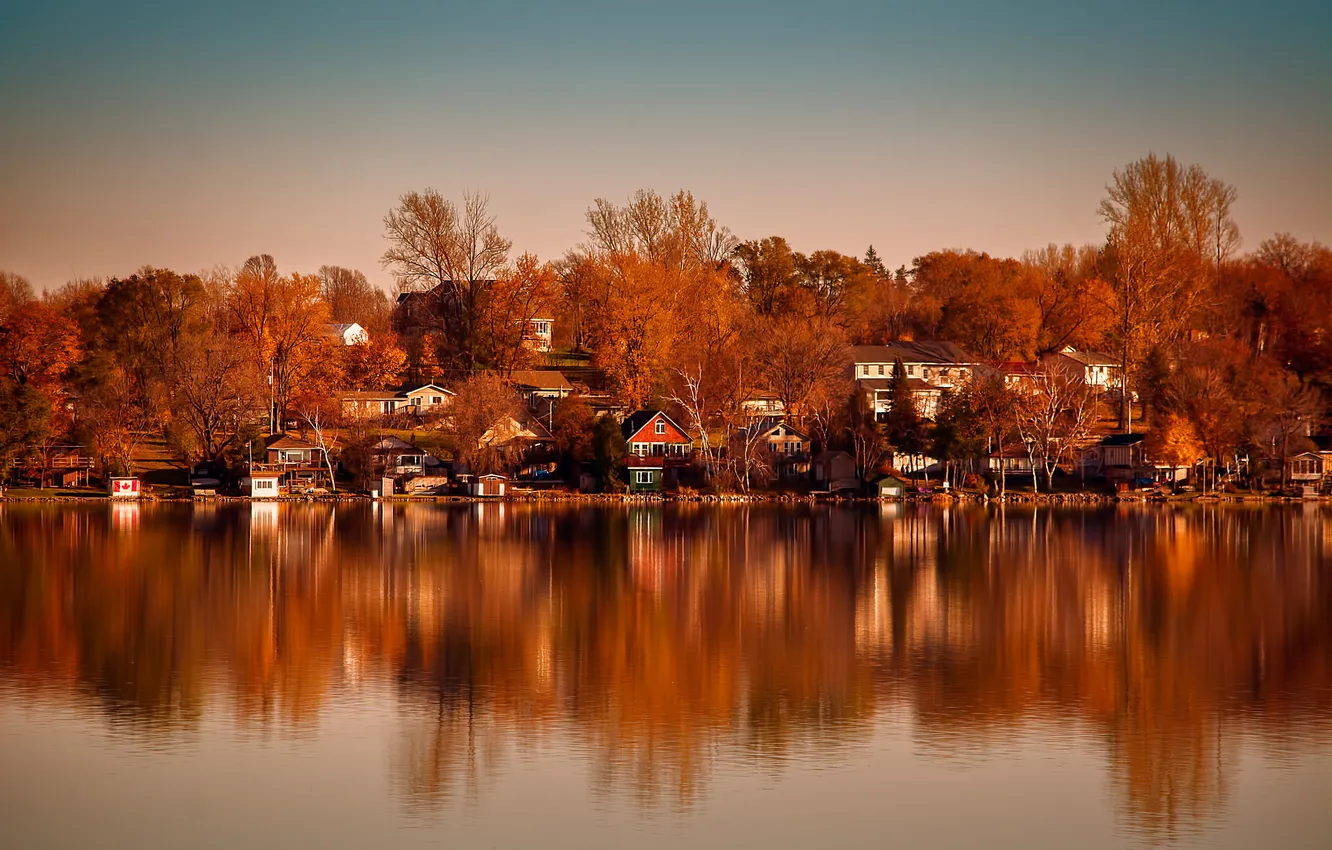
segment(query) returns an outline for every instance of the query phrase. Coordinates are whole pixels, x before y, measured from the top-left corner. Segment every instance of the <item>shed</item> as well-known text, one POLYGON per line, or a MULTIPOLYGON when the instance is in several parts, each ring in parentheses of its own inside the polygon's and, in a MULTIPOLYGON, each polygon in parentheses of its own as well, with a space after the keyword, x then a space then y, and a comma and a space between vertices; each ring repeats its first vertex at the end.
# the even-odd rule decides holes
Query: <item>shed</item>
POLYGON ((384 476, 372 479, 370 486, 370 492, 372 497, 377 499, 393 495, 395 491, 395 480, 390 477, 384 476))
POLYGON ((108 493, 111 499, 139 499, 141 495, 141 481, 136 477, 125 477, 117 476, 108 478, 108 493))
POLYGON ((878 498, 892 498, 897 499, 904 498, 907 492, 908 484, 902 479, 889 475, 882 477, 868 485, 870 496, 878 498))
POLYGON ((500 474, 490 473, 477 476, 471 481, 469 486, 471 495, 481 497, 503 497, 507 486, 507 477, 500 474))
POLYGON ((242 480, 242 492, 252 498, 276 498, 280 493, 279 484, 281 476, 277 473, 252 473, 242 480))

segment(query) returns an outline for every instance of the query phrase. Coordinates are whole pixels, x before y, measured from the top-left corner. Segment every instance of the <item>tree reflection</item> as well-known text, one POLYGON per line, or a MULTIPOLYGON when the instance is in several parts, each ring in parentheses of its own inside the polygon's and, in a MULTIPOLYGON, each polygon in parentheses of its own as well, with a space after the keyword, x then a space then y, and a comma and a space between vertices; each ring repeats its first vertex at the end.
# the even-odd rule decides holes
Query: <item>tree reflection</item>
POLYGON ((793 760, 833 760, 906 712, 920 758, 1000 758, 1015 732, 1055 729, 1097 742, 1130 825, 1163 840, 1200 828, 1224 810, 1243 738, 1280 753, 1332 739, 1332 514, 1317 507, 1048 510, 687 506, 584 509, 501 504, 454 506, 417 505, 140 506, 132 516, 103 507, 0 507, 0 679, 23 698, 94 707, 119 728, 149 738, 192 732, 207 713, 229 712, 244 730, 313 733, 329 701, 349 692, 391 696, 398 709, 398 739, 391 757, 396 791, 414 811, 480 797, 499 774, 554 741, 573 741, 588 754, 594 794, 682 810, 698 804, 719 761, 779 770, 793 760))

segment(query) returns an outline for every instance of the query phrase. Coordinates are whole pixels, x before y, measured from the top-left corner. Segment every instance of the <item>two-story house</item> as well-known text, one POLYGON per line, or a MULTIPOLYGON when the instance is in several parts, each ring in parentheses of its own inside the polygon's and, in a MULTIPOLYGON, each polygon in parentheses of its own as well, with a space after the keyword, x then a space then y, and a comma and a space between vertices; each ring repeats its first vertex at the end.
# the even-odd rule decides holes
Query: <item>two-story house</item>
POLYGON ((1062 350, 1046 354, 1043 359, 1049 367, 1089 386, 1104 390, 1119 389, 1123 385, 1122 368, 1117 357, 1099 352, 1078 351, 1070 346, 1065 346, 1062 350))
POLYGON ((678 478, 678 470, 687 464, 694 444, 688 433, 660 410, 639 410, 625 419, 621 427, 629 454, 625 461, 630 492, 650 492, 662 490, 663 485, 678 478))
POLYGON ((859 390, 864 392, 877 418, 885 417, 891 406, 891 379, 896 362, 902 361, 918 413, 929 420, 935 417, 943 390, 966 385, 983 364, 953 343, 944 341, 904 342, 899 341, 885 345, 866 345, 853 347, 852 375, 859 390))

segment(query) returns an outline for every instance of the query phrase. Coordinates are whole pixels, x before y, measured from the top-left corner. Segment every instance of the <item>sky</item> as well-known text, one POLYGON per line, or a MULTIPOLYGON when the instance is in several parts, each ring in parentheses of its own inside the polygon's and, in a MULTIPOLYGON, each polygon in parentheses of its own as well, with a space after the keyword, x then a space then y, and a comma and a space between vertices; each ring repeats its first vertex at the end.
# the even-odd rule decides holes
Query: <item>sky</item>
POLYGON ((1332 243, 1332 4, 1325 2, 1105 2, 1082 8, 1068 2, 693 0, 670 2, 379 2, 7 0, 0 9, 0 267, 24 275, 40 289, 77 277, 123 276, 146 264, 189 272, 239 264, 255 253, 272 253, 283 271, 312 272, 325 263, 357 268, 385 289, 383 218, 403 193, 430 187, 455 200, 468 190, 484 193, 513 248, 551 260, 586 239, 585 210, 598 196, 622 202, 637 189, 689 190, 742 239, 784 235, 796 250, 832 249, 861 256, 870 243, 892 268, 934 249, 967 248, 1008 256, 1048 243, 1098 241, 1105 230, 1095 211, 1115 170, 1154 151, 1197 164, 1239 189, 1235 214, 1248 250, 1276 232, 1332 243))

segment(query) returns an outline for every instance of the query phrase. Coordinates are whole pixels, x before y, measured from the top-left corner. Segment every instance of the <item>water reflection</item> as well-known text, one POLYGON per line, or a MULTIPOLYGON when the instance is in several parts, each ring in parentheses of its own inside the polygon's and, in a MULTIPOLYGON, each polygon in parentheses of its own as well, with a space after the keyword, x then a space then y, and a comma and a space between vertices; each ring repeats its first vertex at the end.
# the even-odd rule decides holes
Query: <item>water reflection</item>
POLYGON ((1185 835, 1224 813, 1246 739, 1280 756, 1332 741, 1332 513, 1317 508, 1036 510, 650 507, 555 509, 521 505, 281 505, 35 507, 10 504, 0 517, 0 700, 95 707, 116 729, 161 746, 193 733, 211 715, 258 734, 314 734, 331 696, 350 692, 391 699, 399 721, 392 763, 394 789, 410 811, 430 812, 453 800, 478 800, 497 776, 558 742, 587 758, 597 795, 631 797, 644 807, 689 810, 702 802, 719 767, 777 771, 839 759, 865 748, 879 726, 907 723, 919 754, 963 765, 1003 757, 1014 736, 1036 730, 1057 746, 1061 736, 1102 753, 1117 806, 1129 825, 1159 840, 1185 835))

